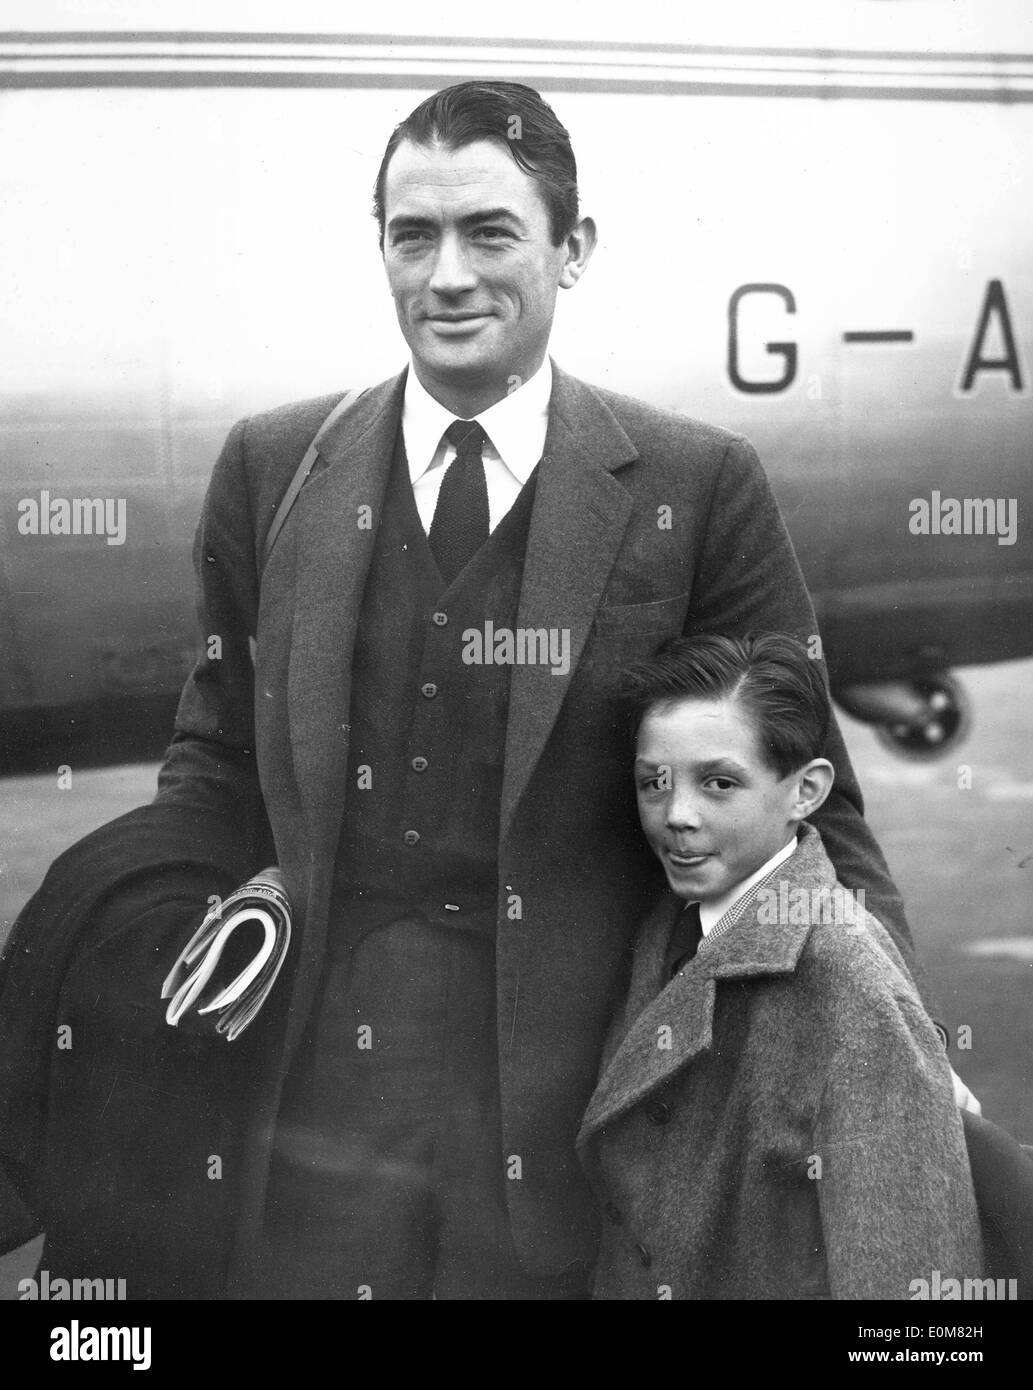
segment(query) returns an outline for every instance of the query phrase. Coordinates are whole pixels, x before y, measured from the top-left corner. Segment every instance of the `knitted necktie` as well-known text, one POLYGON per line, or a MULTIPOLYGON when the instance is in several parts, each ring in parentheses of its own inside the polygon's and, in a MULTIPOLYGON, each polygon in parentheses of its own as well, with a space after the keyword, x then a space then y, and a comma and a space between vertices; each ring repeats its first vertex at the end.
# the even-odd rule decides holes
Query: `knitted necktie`
POLYGON ((699 903, 691 903, 680 913, 672 929, 665 957, 665 967, 668 978, 673 978, 695 955, 702 937, 699 903))
POLYGON ((429 535, 429 543, 439 570, 449 585, 489 537, 489 512, 487 487, 481 450, 488 437, 477 421, 457 420, 445 431, 445 437, 456 449, 456 456, 446 471, 440 490, 429 535))

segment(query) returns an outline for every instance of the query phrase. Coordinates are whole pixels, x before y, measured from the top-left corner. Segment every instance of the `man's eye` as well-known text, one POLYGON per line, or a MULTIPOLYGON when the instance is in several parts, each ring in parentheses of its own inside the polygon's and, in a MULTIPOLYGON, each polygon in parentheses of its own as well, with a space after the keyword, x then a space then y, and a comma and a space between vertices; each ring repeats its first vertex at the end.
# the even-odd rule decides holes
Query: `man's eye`
POLYGON ((425 239, 427 234, 423 231, 418 229, 408 229, 396 233, 393 238, 393 244, 413 243, 425 239))
POLYGON ((475 229, 474 235, 483 239, 496 240, 507 237, 509 234, 506 229, 500 227, 488 226, 475 229))
POLYGON ((639 789, 644 791, 648 790, 652 791, 656 791, 667 788, 666 783, 662 789, 661 786, 662 778, 658 775, 650 777, 646 777, 639 780, 639 789))
POLYGON ((705 784, 706 786, 719 791, 728 791, 733 789, 736 785, 735 780, 725 777, 710 777, 705 784))

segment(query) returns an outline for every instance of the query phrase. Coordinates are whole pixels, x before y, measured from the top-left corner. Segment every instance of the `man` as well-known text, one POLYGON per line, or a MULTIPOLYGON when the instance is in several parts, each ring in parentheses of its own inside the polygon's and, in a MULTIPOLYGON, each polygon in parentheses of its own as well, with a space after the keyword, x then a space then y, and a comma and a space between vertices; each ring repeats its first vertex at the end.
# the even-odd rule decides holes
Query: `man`
MULTIPOLYGON (((56 865, 35 904, 52 940, 71 941, 45 1017, 74 1018, 86 1042, 49 1064, 49 1111, 76 1117, 5 1157, 49 1243, 43 1261, 131 1275, 129 1297, 584 1298, 598 1230, 573 1143, 594 1079, 607 1011, 623 980, 631 931, 662 884, 637 834, 611 680, 617 668, 676 634, 782 630, 813 639, 817 625, 788 538, 754 451, 742 438, 575 381, 546 357, 557 291, 575 287, 595 248, 595 225, 579 211, 575 165, 567 133, 537 93, 513 83, 464 83, 428 98, 392 135, 376 185, 384 264, 412 364, 399 377, 368 390, 320 438, 319 457, 259 575, 263 541, 290 481, 336 397, 290 406, 234 426, 212 477, 195 548, 206 651, 185 689, 155 803, 85 842, 93 859, 56 865), (297 917, 292 958, 264 1012, 239 1044, 175 1033, 162 1023, 157 990, 201 903, 276 858, 297 917), (106 890, 79 897, 70 922, 60 894, 103 870, 106 890), (75 1191, 59 1173, 77 1163, 75 1191)), ((839 875, 911 952, 900 901, 861 813, 860 794, 835 727, 824 750, 836 769, 835 789, 816 820, 839 875)))

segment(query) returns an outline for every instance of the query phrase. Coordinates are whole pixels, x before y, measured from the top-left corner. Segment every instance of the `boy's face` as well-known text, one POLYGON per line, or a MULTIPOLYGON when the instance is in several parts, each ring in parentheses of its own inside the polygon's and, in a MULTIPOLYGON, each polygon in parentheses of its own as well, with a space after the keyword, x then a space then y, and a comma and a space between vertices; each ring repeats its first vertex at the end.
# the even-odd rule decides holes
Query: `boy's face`
POLYGON ((638 733, 635 777, 640 820, 648 841, 664 867, 671 890, 687 900, 711 901, 753 873, 790 841, 800 820, 800 773, 781 778, 763 758, 752 719, 737 701, 684 699, 671 706, 656 706, 646 713, 638 733))

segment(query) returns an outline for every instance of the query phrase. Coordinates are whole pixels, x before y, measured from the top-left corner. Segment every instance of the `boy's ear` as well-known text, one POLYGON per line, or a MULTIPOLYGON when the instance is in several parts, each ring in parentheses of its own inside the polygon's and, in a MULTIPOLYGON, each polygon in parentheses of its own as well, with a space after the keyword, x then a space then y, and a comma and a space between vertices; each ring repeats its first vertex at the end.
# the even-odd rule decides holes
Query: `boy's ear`
POLYGON ((793 816, 801 821, 807 819, 815 813, 825 801, 832 787, 835 773, 831 762, 823 758, 815 758, 796 774, 796 784, 793 808, 793 816))

